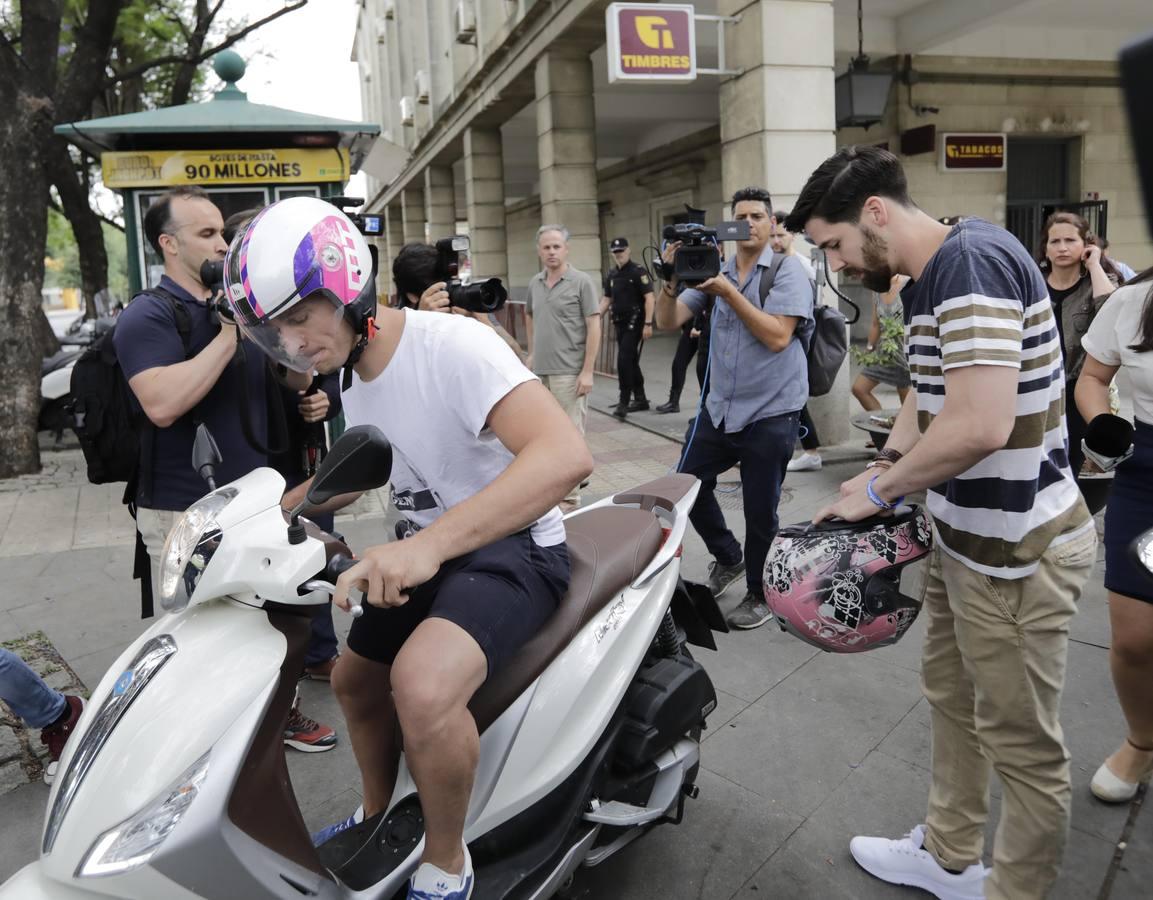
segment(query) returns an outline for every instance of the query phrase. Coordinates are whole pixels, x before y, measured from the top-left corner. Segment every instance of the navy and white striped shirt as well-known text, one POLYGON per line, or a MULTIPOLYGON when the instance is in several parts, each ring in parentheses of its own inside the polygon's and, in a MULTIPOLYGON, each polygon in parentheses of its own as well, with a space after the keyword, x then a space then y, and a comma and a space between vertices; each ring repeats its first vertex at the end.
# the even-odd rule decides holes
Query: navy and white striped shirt
POLYGON ((944 550, 974 569, 992 577, 1021 578, 1034 572, 1043 553, 1052 545, 1072 538, 1093 525, 1068 463, 1062 351, 1046 285, 1037 266, 1016 238, 989 222, 970 217, 957 224, 923 270, 921 278, 901 292, 906 312, 908 359, 916 393, 919 426, 923 433, 944 405, 946 371, 976 364, 1018 369, 1016 421, 1007 445, 962 473, 928 491, 928 504, 944 550))

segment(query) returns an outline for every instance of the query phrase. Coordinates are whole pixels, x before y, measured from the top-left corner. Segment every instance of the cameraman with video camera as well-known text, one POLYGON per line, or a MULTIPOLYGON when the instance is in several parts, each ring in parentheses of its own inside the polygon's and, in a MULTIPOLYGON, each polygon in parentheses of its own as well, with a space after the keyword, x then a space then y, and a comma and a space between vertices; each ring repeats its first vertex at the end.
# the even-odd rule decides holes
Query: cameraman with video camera
MULTIPOLYGON (((777 510, 782 484, 798 430, 798 416, 808 397, 808 380, 805 345, 813 329, 813 296, 808 276, 798 258, 774 254, 769 244, 773 220, 769 191, 749 186, 737 191, 731 199, 731 214, 738 223, 747 223, 749 233, 716 275, 677 294, 675 276, 664 284, 657 301, 656 320, 659 328, 678 328, 704 310, 710 297, 716 299, 712 313, 708 373, 709 390, 698 416, 690 422, 678 471, 697 476, 703 484, 690 519, 714 557, 709 569, 709 586, 716 597, 744 573, 748 592, 727 619, 733 628, 754 629, 773 617, 763 597, 762 572, 767 553, 778 526, 777 510), (740 464, 746 532, 744 551, 727 525, 714 493, 718 475, 740 464)), ((666 248, 663 262, 676 268, 676 255, 682 245, 678 240, 666 248)))

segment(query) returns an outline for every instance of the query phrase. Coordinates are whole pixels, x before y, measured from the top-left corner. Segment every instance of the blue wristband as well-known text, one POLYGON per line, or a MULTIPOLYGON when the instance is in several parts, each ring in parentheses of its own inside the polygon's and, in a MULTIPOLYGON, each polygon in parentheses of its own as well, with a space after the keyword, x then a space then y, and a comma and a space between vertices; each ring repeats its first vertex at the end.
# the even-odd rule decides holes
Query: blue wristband
POLYGON ((881 476, 875 475, 866 485, 867 496, 872 503, 883 510, 893 510, 903 502, 904 497, 899 497, 889 504, 877 494, 874 488, 874 482, 881 476))

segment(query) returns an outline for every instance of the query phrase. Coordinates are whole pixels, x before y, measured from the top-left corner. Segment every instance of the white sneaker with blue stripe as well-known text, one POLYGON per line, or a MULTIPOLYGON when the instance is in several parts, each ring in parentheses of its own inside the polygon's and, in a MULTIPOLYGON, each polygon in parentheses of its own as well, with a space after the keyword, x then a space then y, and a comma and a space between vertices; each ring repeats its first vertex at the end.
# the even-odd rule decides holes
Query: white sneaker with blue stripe
POLYGON ((351 816, 346 819, 328 826, 312 834, 311 839, 314 846, 318 847, 337 835, 354 826, 360 824, 364 821, 364 808, 361 804, 351 816))
POLYGON ((452 875, 429 863, 422 863, 411 878, 406 900, 467 900, 471 897, 474 886, 474 873, 470 855, 466 845, 464 851, 464 865, 459 875, 452 875))

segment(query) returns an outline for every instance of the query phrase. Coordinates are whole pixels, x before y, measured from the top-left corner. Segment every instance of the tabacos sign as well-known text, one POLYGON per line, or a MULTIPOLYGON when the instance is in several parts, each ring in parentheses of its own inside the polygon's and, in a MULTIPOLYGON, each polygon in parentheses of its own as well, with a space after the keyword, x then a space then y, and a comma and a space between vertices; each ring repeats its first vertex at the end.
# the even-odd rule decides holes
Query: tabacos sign
POLYGON ((693 81, 696 77, 694 6, 679 4, 648 4, 612 3, 606 10, 606 44, 610 83, 621 81, 693 81))
POLYGON ((1002 133, 989 133, 967 134, 945 133, 942 138, 940 168, 944 171, 1003 171, 1006 167, 1006 135, 1002 133))

